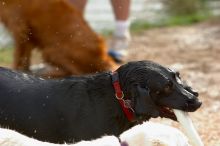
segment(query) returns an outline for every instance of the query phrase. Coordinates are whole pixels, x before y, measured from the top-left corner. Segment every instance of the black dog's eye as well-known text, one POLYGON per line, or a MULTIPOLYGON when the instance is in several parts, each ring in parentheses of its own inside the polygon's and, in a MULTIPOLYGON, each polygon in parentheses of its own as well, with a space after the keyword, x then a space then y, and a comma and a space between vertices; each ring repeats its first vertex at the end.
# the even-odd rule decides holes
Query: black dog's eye
POLYGON ((160 96, 162 93, 162 92, 158 90, 154 92, 156 95, 156 96, 160 96))
POLYGON ((170 93, 171 92, 173 87, 173 84, 170 80, 169 82, 164 88, 164 92, 166 93, 170 93))
POLYGON ((155 95, 159 95, 161 93, 158 89, 155 93, 157 94, 155 95))
POLYGON ((171 86, 166 86, 164 89, 165 93, 167 93, 171 91, 171 86))

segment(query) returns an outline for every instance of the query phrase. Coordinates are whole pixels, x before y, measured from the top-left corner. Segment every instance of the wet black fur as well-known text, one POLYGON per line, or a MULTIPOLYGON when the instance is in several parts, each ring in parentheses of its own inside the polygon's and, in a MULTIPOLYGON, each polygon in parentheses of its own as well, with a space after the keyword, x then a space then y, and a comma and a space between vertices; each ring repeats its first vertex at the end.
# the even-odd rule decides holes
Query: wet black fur
MULTIPOLYGON (((3 68, 0 68, 0 125, 17 131, 40 140, 57 143, 70 142, 82 140, 87 140, 97 138, 105 134, 109 134, 118 135, 136 123, 134 122, 129 122, 126 118, 118 102, 115 97, 114 90, 112 86, 110 73, 101 73, 85 76, 75 76, 59 80, 45 80, 29 75, 3 68)), ((120 83, 126 97, 132 100, 132 104, 135 111, 137 121, 147 120, 152 117, 165 116, 161 114, 160 107, 167 106, 171 108, 175 108, 187 111, 194 111, 202 105, 197 98, 197 93, 193 91, 190 87, 177 83, 176 79, 178 74, 153 62, 147 61, 140 61, 138 62, 131 62, 120 67, 117 71, 119 73, 120 83), (167 85, 171 86, 169 93, 165 93, 164 89, 167 85)))

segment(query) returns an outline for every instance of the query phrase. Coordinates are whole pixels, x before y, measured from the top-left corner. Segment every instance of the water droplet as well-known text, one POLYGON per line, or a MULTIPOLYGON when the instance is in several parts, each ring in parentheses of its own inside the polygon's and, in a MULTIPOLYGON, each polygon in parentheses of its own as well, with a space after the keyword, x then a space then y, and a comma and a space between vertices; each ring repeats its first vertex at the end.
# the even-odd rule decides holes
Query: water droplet
POLYGON ((38 79, 42 80, 44 80, 46 79, 40 78, 38 79))
POLYGON ((37 133, 37 130, 35 128, 34 133, 37 133))
MULTIPOLYGON (((29 76, 26 74, 24 73, 22 74, 25 80, 29 80, 29 76)), ((26 57, 26 59, 27 59, 27 58, 26 57)))

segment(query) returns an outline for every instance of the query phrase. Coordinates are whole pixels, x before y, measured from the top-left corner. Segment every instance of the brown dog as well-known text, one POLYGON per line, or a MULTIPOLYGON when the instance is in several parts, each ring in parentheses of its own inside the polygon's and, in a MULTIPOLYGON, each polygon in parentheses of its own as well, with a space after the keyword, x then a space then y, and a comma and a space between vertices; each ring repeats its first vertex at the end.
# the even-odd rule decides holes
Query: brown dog
POLYGON ((104 40, 94 32, 84 20, 81 13, 74 8, 67 0, 0 0, 0 16, 1 20, 12 33, 15 40, 16 47, 14 55, 14 68, 23 71, 29 71, 31 52, 34 48, 41 49, 43 60, 58 69, 50 72, 47 75, 55 77, 64 76, 74 74, 85 74, 100 71, 110 70, 117 67, 116 65, 110 57, 108 56, 104 40))

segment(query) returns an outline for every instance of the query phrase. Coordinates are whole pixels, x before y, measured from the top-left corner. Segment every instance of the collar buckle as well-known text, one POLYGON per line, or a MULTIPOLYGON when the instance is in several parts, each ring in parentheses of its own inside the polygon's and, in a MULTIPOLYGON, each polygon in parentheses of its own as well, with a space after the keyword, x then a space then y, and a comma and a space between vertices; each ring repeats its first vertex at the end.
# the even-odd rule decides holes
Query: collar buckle
POLYGON ((125 93, 121 92, 121 96, 116 93, 115 92, 115 97, 119 100, 124 100, 124 94, 125 93))

